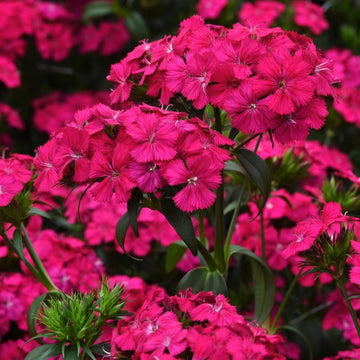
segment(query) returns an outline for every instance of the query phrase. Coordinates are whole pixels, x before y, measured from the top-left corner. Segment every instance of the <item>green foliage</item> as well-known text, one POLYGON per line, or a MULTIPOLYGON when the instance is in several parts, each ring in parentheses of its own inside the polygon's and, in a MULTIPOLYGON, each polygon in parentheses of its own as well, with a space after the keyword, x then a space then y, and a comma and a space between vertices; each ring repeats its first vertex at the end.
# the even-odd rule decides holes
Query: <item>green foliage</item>
POLYGON ((197 293, 201 291, 212 291, 215 295, 220 294, 227 295, 228 292, 226 283, 223 277, 218 270, 211 271, 205 267, 199 267, 188 272, 181 280, 178 285, 178 289, 192 288, 194 293, 197 293))
MULTIPOLYGON (((34 301, 31 307, 31 326, 35 332, 36 324, 32 321, 36 319, 43 329, 40 334, 33 338, 45 337, 56 342, 50 346, 43 345, 33 350, 28 356, 27 360, 36 359, 44 360, 56 355, 62 354, 64 360, 78 360, 81 355, 81 349, 85 353, 92 359, 96 359, 93 353, 92 347, 94 343, 99 337, 108 321, 117 320, 127 314, 123 309, 126 299, 123 298, 124 291, 123 286, 116 284, 111 288, 109 282, 103 279, 101 285, 96 292, 83 293, 75 292, 69 295, 59 293, 55 296, 50 293, 42 295, 34 301)), ((101 349, 95 347, 94 352, 101 353, 101 349)))

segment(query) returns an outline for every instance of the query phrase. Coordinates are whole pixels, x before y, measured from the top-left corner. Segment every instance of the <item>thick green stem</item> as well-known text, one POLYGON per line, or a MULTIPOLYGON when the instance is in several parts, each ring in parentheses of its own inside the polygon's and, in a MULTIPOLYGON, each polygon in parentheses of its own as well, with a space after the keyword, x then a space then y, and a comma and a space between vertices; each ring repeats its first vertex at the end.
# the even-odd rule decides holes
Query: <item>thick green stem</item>
POLYGON ((246 177, 242 185, 240 192, 239 199, 235 208, 227 234, 225 243, 225 247, 224 250, 226 259, 228 260, 229 252, 231 241, 235 228, 238 216, 239 216, 240 209, 242 205, 245 192, 247 186, 248 178, 246 177))
POLYGON ((199 228, 199 237, 200 241, 203 246, 206 246, 206 241, 204 225, 204 219, 203 212, 202 210, 198 210, 199 228))
POLYGON ((261 251, 262 259, 266 264, 267 262, 266 257, 265 240, 264 224, 264 220, 263 211, 261 211, 260 216, 260 226, 261 244, 261 251))
MULTIPOLYGON (((241 188, 238 202, 234 211, 229 228, 227 233, 224 250, 226 261, 228 262, 229 251, 232 237, 234 232, 238 216, 239 216, 240 209, 242 205, 243 199, 247 185, 248 180, 248 176, 245 176, 244 181, 241 188)), ((257 136, 259 136, 257 142, 254 149, 255 154, 260 144, 262 138, 262 134, 257 134, 257 135, 251 138, 252 139, 257 136)))
MULTIPOLYGON (((217 266, 221 273, 225 273, 226 265, 224 253, 224 195, 223 172, 222 175, 222 180, 216 192, 215 213, 215 243, 214 256, 217 266)), ((221 118, 219 109, 215 107, 214 111, 215 115, 216 129, 220 134, 222 133, 221 118)))
POLYGON ((216 263, 215 261, 207 249, 204 247, 200 241, 198 243, 198 249, 200 253, 203 257, 206 262, 208 267, 210 271, 214 271, 218 268, 216 263))
POLYGON ((58 290, 58 289, 52 281, 36 252, 28 235, 25 227, 24 224, 21 224, 21 229, 23 233, 23 241, 25 245, 28 250, 30 256, 33 261, 36 268, 39 274, 38 278, 48 291, 54 291, 58 290))
POLYGON ((335 279, 344 299, 345 300, 349 311, 355 327, 359 338, 360 340, 360 327, 357 316, 352 305, 344 285, 343 280, 342 278, 335 279))
POLYGON ((277 312, 270 328, 270 334, 274 334, 275 333, 277 329, 277 325, 280 318, 286 305, 295 286, 299 279, 303 274, 302 274, 304 267, 305 266, 301 266, 297 274, 294 278, 283 299, 277 312))

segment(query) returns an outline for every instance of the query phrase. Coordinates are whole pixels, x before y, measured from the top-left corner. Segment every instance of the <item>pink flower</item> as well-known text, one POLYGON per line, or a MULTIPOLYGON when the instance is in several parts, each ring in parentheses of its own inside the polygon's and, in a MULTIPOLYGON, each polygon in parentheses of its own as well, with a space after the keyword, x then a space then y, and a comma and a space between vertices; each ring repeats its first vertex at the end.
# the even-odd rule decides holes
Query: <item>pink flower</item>
POLYGON ((266 97, 265 104, 273 111, 281 115, 293 113, 296 106, 305 105, 311 100, 314 92, 314 85, 309 76, 313 69, 311 65, 299 57, 287 56, 283 59, 275 59, 274 56, 269 55, 260 61, 257 68, 258 72, 258 78, 254 81, 253 86, 255 93, 260 96, 272 93, 266 97))
POLYGON ((201 321, 208 320, 211 325, 224 326, 228 326, 235 322, 243 321, 243 318, 237 314, 235 307, 229 304, 227 299, 221 294, 217 295, 213 302, 199 305, 190 311, 189 315, 193 321, 201 321))
POLYGON ((174 197, 175 204, 183 211, 191 212, 198 209, 203 209, 212 205, 215 200, 215 195, 211 190, 216 189, 221 182, 220 169, 216 167, 208 161, 209 157, 200 157, 190 158, 187 161, 187 168, 182 160, 174 160, 163 166, 163 175, 170 185, 187 184, 184 188, 177 193, 174 197))
POLYGON ((283 256, 287 258, 299 252, 307 250, 312 246, 314 242, 321 234, 329 229, 332 224, 346 221, 351 218, 341 214, 341 207, 338 203, 330 202, 326 203, 319 217, 309 218, 311 219, 304 220, 298 223, 294 230, 293 236, 295 241, 292 242, 283 252, 283 256))
POLYGON ((56 141, 57 140, 53 139, 38 148, 36 158, 35 156, 34 163, 35 168, 38 172, 38 175, 34 182, 34 184, 38 191, 43 192, 48 191, 55 185, 59 183, 60 177, 56 167, 54 165, 54 161, 58 150, 56 141))
POLYGON ((232 91, 224 102, 224 109, 229 112, 229 114, 232 118, 232 122, 235 128, 245 133, 254 133, 263 132, 272 126, 271 121, 274 117, 274 113, 266 106, 266 99, 259 100, 252 90, 251 83, 250 81, 243 81, 237 90, 232 91))
POLYGON ((308 1, 298 0, 297 1, 293 1, 293 5, 295 10, 295 15, 294 19, 296 24, 302 26, 308 27, 313 33, 317 35, 321 34, 324 30, 328 29, 329 25, 324 16, 324 10, 317 4, 308 1))
POLYGON ((10 88, 14 88, 19 86, 20 84, 20 76, 18 71, 14 63, 6 57, 2 56, 0 56, 0 81, 4 82, 7 87, 10 88))
POLYGON ((180 92, 189 100, 193 100, 193 104, 195 108, 200 109, 204 107, 208 101, 206 90, 206 88, 210 80, 215 64, 214 57, 210 51, 201 52, 189 51, 185 56, 186 60, 186 64, 181 57, 177 56, 173 57, 169 63, 166 78, 168 87, 175 92, 180 92))
POLYGON ((9 204, 14 197, 16 195, 22 190, 23 186, 23 185, 20 181, 16 180, 13 176, 5 175, 0 174, 0 206, 5 206, 9 204))
POLYGON ((131 152, 132 157, 137 161, 143 163, 165 161, 173 159, 176 155, 177 151, 175 146, 178 134, 173 123, 167 122, 166 119, 163 120, 155 114, 140 113, 136 118, 134 115, 134 121, 126 126, 126 132, 135 140, 136 144, 131 152))
POLYGON ((130 161, 130 156, 122 147, 120 143, 117 143, 113 153, 111 164, 99 151, 94 155, 91 161, 90 178, 94 179, 98 178, 102 178, 101 182, 97 182, 91 187, 90 192, 94 198, 101 202, 110 201, 114 191, 117 202, 122 202, 127 201, 131 195, 131 189, 135 187, 135 183, 131 179, 127 168, 130 161))
POLYGON ((196 10, 197 8, 197 13, 205 19, 216 19, 220 14, 223 9, 227 4, 229 0, 200 0, 197 5, 196 10))
POLYGON ((285 9, 285 5, 278 1, 273 1, 267 0, 261 1, 261 0, 254 3, 248 2, 243 3, 242 7, 238 15, 239 19, 242 24, 250 24, 254 26, 261 23, 264 27, 269 27, 276 19, 285 9))

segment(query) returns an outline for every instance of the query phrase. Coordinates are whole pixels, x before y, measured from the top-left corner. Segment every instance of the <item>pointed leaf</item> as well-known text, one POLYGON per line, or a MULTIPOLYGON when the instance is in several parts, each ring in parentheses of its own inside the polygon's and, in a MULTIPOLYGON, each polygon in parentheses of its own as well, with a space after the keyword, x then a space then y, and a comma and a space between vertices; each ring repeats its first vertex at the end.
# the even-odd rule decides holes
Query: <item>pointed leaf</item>
POLYGON ((32 350, 25 358, 25 360, 46 360, 55 356, 60 355, 62 351, 61 352, 62 344, 60 343, 55 343, 53 344, 45 344, 38 347, 32 350))
POLYGON ((86 7, 83 14, 83 20, 86 21, 91 20, 89 19, 105 16, 113 13, 112 5, 105 1, 94 1, 90 3, 86 6, 86 7))
POLYGON ((46 212, 42 210, 35 207, 31 207, 29 211, 28 210, 28 215, 32 216, 33 215, 38 215, 49 220, 52 220, 52 217, 46 212))
POLYGON ((116 239, 121 248, 124 252, 126 255, 135 260, 140 261, 142 260, 131 255, 126 251, 125 246, 125 240, 127 231, 130 225, 130 222, 129 217, 127 211, 118 221, 116 227, 115 233, 116 239))
POLYGON ((234 171, 239 173, 244 174, 244 172, 242 168, 236 163, 230 160, 225 162, 225 166, 224 170, 227 171, 234 171))
POLYGON ((96 358, 93 353, 91 349, 87 346, 89 345, 83 344, 82 347, 86 353, 92 360, 96 360, 96 358))
MULTIPOLYGON (((47 294, 43 294, 35 298, 30 307, 28 312, 27 321, 28 330, 31 337, 33 337, 37 336, 37 332, 36 327, 37 320, 41 307, 42 302, 45 300, 47 294)), ((41 339, 35 339, 41 344, 43 343, 41 339)))
POLYGON ((201 291, 212 291, 215 295, 222 294, 226 295, 228 291, 226 283, 222 275, 217 270, 211 271, 205 267, 199 267, 188 272, 181 280, 178 285, 178 289, 192 288, 194 293, 197 293, 201 291))
POLYGON ((128 202, 127 203, 127 210, 129 218, 129 222, 132 229, 136 237, 139 237, 138 224, 137 220, 138 216, 139 204, 142 197, 142 195, 139 189, 137 188, 133 190, 132 195, 128 202))
POLYGON ((255 306, 254 317, 260 325, 262 324, 269 315, 274 303, 275 293, 275 284, 274 275, 266 263, 253 252, 243 247, 235 245, 230 245, 229 258, 235 254, 243 254, 249 261, 251 266, 254 285, 255 306))
POLYGON ((104 356, 109 355, 111 351, 111 346, 109 343, 103 342, 91 346, 90 348, 93 353, 104 356))
POLYGON ((192 221, 189 214, 180 210, 180 209, 176 207, 172 199, 164 198, 161 201, 161 211, 168 221, 180 237, 185 243, 195 257, 197 254, 197 242, 193 225, 192 221))
POLYGON ((145 39, 150 37, 150 33, 147 25, 144 19, 140 13, 135 11, 131 11, 131 13, 125 19, 127 27, 131 35, 133 41, 135 42, 140 40, 145 39))
POLYGON ((313 353, 311 344, 308 338, 298 329, 292 326, 286 325, 284 325, 279 328, 282 330, 287 330, 293 332, 303 339, 305 343, 308 350, 308 359, 311 360, 313 359, 313 353))
POLYGON ((14 232, 13 237, 13 244, 16 249, 20 259, 24 261, 25 257, 23 248, 23 244, 21 230, 17 228, 14 232))
POLYGON ((270 172, 265 162, 262 158, 252 151, 245 149, 238 149, 235 154, 241 165, 243 166, 250 178, 260 191, 262 195, 262 202, 259 209, 259 214, 263 209, 270 194, 271 188, 271 179, 270 172))
POLYGON ((187 249, 187 248, 186 244, 182 241, 179 241, 171 243, 167 249, 167 251, 165 263, 165 268, 166 272, 169 272, 173 270, 177 264, 181 259, 185 253, 187 249))
POLYGON ((79 354, 78 349, 76 345, 69 345, 71 346, 67 346, 65 349, 64 359, 62 360, 79 360, 79 354))

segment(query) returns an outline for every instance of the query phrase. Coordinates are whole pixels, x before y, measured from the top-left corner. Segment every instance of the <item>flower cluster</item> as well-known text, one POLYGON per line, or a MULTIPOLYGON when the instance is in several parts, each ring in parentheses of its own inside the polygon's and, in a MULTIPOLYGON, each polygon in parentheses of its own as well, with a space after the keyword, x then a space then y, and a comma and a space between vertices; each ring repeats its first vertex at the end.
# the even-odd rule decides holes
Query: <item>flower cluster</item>
POLYGON ((61 61, 68 57, 71 50, 77 45, 81 54, 97 51, 101 54, 106 56, 120 51, 129 40, 130 36, 123 20, 119 18, 116 22, 102 21, 98 28, 92 25, 84 26, 72 11, 72 7, 66 8, 65 4, 59 4, 54 2, 34 0, 18 1, 7 0, 0 2, 0 11, 2 18, 0 26, 0 81, 4 82, 7 87, 12 88, 20 85, 20 76, 15 64, 16 59, 25 55, 27 43, 30 36, 35 38, 37 48, 42 58, 57 61, 61 61))
POLYGON ((231 157, 228 152, 219 145, 232 145, 232 141, 214 131, 197 118, 186 119, 184 113, 166 111, 143 105, 124 111, 117 111, 105 105, 101 104, 92 108, 77 112, 74 122, 67 127, 58 131, 52 139, 39 149, 34 164, 39 173, 35 185, 39 191, 48 191, 64 177, 71 175, 74 182, 82 184, 91 184, 89 192, 98 202, 109 202, 114 197, 116 202, 124 202, 130 199, 132 189, 137 187, 145 193, 154 193, 168 185, 174 186, 182 185, 182 189, 174 196, 174 201, 181 210, 191 211, 208 207, 215 201, 215 194, 211 191, 218 187, 221 181, 220 173, 225 161, 231 157))
POLYGON ((208 103, 226 110, 231 118, 233 127, 247 134, 263 132, 271 130, 279 141, 286 142, 305 139, 310 128, 320 128, 323 124, 327 112, 325 103, 321 96, 333 94, 331 85, 334 80, 331 69, 331 63, 320 54, 310 39, 295 33, 283 31, 279 28, 248 27, 238 24, 229 29, 204 24, 202 18, 195 16, 182 22, 177 36, 164 38, 150 43, 144 42, 127 55, 121 62, 113 65, 108 79, 114 83, 115 87, 111 95, 111 104, 122 107, 129 98, 132 87, 136 92, 136 86, 146 86, 146 95, 160 97, 160 103, 164 105, 171 103, 176 104, 177 94, 181 94, 197 109, 201 109, 208 103))
POLYGON ((236 312, 236 308, 228 303, 227 299, 222 295, 215 296, 211 293, 202 292, 197 294, 187 291, 174 296, 168 296, 162 289, 158 288, 148 292, 143 304, 135 310, 134 315, 119 321, 112 335, 112 355, 116 356, 119 352, 126 352, 134 358, 145 359, 186 359, 189 355, 194 359, 234 359, 257 358, 286 359, 277 351, 277 346, 281 344, 283 340, 279 335, 269 335, 258 325, 245 321, 243 317, 236 312))

